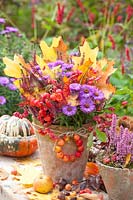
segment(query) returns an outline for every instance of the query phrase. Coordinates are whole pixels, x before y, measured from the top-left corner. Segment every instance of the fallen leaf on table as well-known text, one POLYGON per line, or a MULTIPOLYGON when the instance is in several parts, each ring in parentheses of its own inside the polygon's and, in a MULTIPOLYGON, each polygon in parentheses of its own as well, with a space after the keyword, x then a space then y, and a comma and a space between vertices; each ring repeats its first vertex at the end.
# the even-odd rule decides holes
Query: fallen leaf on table
POLYGON ((93 200, 103 200, 103 195, 101 194, 95 194, 83 193, 84 194, 80 194, 80 196, 86 198, 84 199, 93 200))
POLYGON ((52 193, 44 194, 42 194, 37 192, 33 192, 29 193, 31 192, 26 193, 27 196, 28 194, 29 200, 51 200, 55 198, 56 198, 59 193, 59 191, 57 190, 53 190, 52 193))
POLYGON ((32 165, 27 165, 29 166, 25 166, 24 168, 18 168, 17 170, 20 175, 20 180, 19 180, 21 184, 25 187, 32 187, 33 185, 33 184, 35 177, 39 175, 40 174, 40 170, 38 170, 32 165))
POLYGON ((124 166, 125 167, 128 165, 131 159, 131 154, 129 154, 131 153, 127 154, 124 166))
POLYGON ((17 159, 16 162, 17 162, 24 165, 27 164, 31 164, 35 166, 40 166, 41 164, 41 160, 38 158, 35 159, 31 158, 27 158, 23 159, 17 159))
POLYGON ((2 168, 0 168, 0 180, 5 180, 9 177, 9 173, 2 168))
POLYGON ((99 173, 99 169, 97 164, 93 162, 87 162, 84 174, 87 176, 92 175, 97 175, 99 173))

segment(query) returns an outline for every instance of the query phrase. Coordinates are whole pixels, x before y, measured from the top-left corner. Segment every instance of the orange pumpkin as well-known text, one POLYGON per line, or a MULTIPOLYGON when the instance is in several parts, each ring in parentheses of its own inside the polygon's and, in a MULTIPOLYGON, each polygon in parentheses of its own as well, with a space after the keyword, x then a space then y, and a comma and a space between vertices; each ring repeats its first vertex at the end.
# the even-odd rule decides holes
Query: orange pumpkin
POLYGON ((35 134, 34 136, 34 131, 33 127, 31 123, 28 119, 24 118, 21 119, 15 116, 3 115, 4 116, 0 117, 0 155, 12 156, 17 157, 21 157, 30 155, 36 151, 38 147, 37 146, 37 140, 35 134))

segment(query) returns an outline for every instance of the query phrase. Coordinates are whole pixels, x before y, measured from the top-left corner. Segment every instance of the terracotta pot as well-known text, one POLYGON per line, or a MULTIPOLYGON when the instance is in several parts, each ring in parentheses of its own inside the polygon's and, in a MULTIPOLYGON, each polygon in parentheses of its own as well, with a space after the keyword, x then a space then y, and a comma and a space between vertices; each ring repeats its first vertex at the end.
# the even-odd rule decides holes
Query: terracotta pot
POLYGON ((99 172, 102 178, 110 200, 129 200, 133 199, 133 169, 129 169, 125 168, 124 169, 111 167, 103 164, 98 161, 97 161, 99 168, 99 172))
MULTIPOLYGON (((53 181, 57 181, 61 178, 63 178, 67 180, 67 181, 71 181, 74 179, 81 180, 83 177, 83 175, 87 161, 88 156, 87 145, 87 138, 81 137, 83 141, 84 149, 84 150, 80 158, 78 158, 74 161, 64 162, 64 161, 57 158, 56 154, 53 149, 54 149, 55 142, 50 139, 48 135, 46 135, 44 136, 39 134, 38 131, 37 126, 35 126, 35 131, 37 136, 39 147, 40 156, 42 164, 43 170, 44 170, 44 174, 49 176, 52 177, 53 181)), ((67 154, 71 154, 75 153, 76 149, 76 146, 74 142, 70 140, 69 142, 65 143, 65 145, 63 147, 63 152, 66 152, 67 154)), ((51 126, 51 127, 55 134, 58 134, 57 131, 64 133, 64 132, 68 131, 66 127, 62 127, 54 125, 51 126)))

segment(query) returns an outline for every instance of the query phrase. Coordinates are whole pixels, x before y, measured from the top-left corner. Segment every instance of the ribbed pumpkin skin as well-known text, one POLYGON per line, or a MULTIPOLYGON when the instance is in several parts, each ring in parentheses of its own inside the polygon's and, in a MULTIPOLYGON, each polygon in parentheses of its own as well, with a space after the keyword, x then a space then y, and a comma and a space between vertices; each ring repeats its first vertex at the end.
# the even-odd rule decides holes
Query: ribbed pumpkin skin
POLYGON ((37 140, 35 135, 24 137, 11 137, 3 135, 1 135, 0 138, 0 155, 3 155, 15 157, 21 157, 28 156, 32 154, 36 151, 38 147, 37 144, 37 140))
POLYGON ((4 115, 0 117, 0 135, 3 134, 9 136, 23 136, 21 137, 32 135, 34 134, 34 130, 31 123, 28 119, 24 118, 22 118, 22 119, 15 116, 4 115))
POLYGON ((25 118, 21 119, 15 116, 3 115, 4 116, 0 117, 0 155, 3 155, 17 157, 21 157, 28 156, 32 154, 36 151, 38 147, 37 144, 37 140, 35 134, 34 136, 34 131, 33 127, 31 123, 28 119, 25 118))

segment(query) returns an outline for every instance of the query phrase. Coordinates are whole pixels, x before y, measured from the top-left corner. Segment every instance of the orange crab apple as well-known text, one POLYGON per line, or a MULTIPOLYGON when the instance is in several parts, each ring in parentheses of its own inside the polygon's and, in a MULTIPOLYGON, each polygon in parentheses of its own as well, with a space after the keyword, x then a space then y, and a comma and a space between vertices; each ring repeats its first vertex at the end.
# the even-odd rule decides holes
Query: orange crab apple
POLYGON ((75 141, 77 141, 81 138, 80 137, 78 134, 74 134, 74 137, 73 137, 75 141))
POLYGON ((57 145, 57 147, 56 145, 54 151, 58 153, 61 152, 61 147, 57 145))
POLYGON ((45 174, 40 174, 40 175, 36 177, 33 183, 34 192, 35 191, 41 193, 47 193, 51 191, 52 191, 53 187, 53 181, 51 177, 49 176, 43 175, 45 174))
POLYGON ((63 139, 59 139, 57 143, 59 146, 64 146, 65 142, 63 139))

